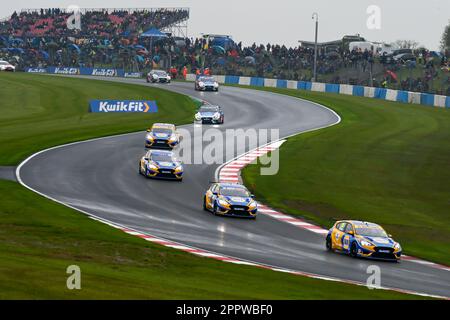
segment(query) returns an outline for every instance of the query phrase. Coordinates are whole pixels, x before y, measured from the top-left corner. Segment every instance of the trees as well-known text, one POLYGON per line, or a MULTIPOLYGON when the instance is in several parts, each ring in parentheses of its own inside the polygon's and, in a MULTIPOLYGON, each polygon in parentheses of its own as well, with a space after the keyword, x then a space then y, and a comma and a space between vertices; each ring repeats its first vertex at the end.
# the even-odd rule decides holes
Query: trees
POLYGON ((416 49, 419 45, 419 43, 413 40, 396 40, 392 45, 400 49, 416 49))
POLYGON ((450 21, 449 19, 449 24, 446 26, 442 35, 441 42, 441 49, 444 50, 450 50, 450 21))

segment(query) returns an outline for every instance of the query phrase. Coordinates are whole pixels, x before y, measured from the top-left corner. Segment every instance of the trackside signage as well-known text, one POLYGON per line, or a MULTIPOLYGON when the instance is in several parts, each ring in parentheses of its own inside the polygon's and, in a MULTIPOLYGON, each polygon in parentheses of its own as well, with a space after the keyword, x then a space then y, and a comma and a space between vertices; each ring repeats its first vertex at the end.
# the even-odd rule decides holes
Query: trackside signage
POLYGON ((119 112, 131 112, 154 113, 158 111, 156 101, 144 100, 90 100, 90 112, 98 113, 119 112))

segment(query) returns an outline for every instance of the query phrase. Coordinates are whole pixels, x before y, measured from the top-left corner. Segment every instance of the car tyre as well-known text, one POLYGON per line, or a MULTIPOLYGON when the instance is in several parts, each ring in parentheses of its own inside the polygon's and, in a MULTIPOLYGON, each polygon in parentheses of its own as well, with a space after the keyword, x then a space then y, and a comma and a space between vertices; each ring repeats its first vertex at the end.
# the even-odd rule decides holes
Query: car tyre
POLYGON ((357 252, 357 248, 355 242, 353 242, 350 249, 350 254, 353 258, 357 258, 358 257, 357 252))
POLYGON ((326 247, 327 251, 331 251, 329 252, 333 251, 332 244, 331 236, 329 234, 326 238, 326 247))

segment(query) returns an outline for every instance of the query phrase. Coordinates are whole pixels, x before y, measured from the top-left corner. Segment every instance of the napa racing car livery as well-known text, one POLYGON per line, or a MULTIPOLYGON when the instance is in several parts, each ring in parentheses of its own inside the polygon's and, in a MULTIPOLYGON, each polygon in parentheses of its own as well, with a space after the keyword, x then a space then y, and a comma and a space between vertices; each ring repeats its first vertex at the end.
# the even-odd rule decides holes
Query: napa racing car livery
POLYGON ((223 124, 224 122, 224 114, 220 107, 221 106, 213 105, 202 105, 199 109, 197 113, 195 115, 195 120, 204 123, 219 124, 223 124))
POLYGON ((141 159, 139 163, 139 173, 147 177, 152 178, 175 179, 181 181, 183 177, 183 167, 181 162, 177 160, 172 151, 164 150, 149 150, 141 159))
POLYGON ((176 127, 174 124, 160 123, 155 123, 151 128, 147 130, 145 141, 145 148, 167 148, 172 149, 179 144, 180 138, 176 131, 176 127))
POLYGON ((213 183, 206 192, 203 199, 203 209, 211 212, 216 215, 231 216, 249 218, 256 218, 257 210, 257 204, 250 193, 245 186, 239 184, 229 183, 213 183))
POLYGON ((219 87, 219 85, 217 81, 211 76, 198 76, 195 81, 195 90, 200 91, 218 91, 219 87))
POLYGON ((350 220, 344 221, 337 221, 333 227, 329 231, 326 238, 326 248, 330 251, 340 251, 348 254, 354 257, 362 257, 376 259, 396 261, 400 259, 402 253, 402 249, 399 243, 394 241, 385 231, 382 227, 374 223, 350 220))
POLYGON ((167 73, 166 71, 162 70, 151 70, 147 75, 146 80, 149 84, 149 82, 156 83, 156 82, 163 83, 169 83, 171 82, 171 78, 167 73))

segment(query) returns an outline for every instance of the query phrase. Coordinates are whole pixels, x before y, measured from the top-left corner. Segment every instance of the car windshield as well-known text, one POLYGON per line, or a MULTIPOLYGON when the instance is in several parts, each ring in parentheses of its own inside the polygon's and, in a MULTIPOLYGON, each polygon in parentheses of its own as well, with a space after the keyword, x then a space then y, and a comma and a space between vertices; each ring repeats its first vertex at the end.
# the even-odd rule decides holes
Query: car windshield
POLYGON ((175 162, 176 159, 171 156, 172 155, 166 154, 152 154, 151 156, 151 160, 159 162, 175 162))
POLYGON ((215 112, 219 110, 215 107, 201 107, 199 110, 199 112, 215 112))
POLYGON ((220 194, 224 196, 241 197, 247 197, 249 196, 249 192, 245 189, 241 188, 225 187, 222 187, 220 190, 220 194))
POLYGON ((4 61, 2 61, 1 63, 0 61, 0 65, 9 65, 9 63, 4 61))
POLYGON ((203 77, 199 78, 199 81, 208 82, 213 82, 215 81, 214 78, 210 77, 203 77))
POLYGON ((387 235, 385 231, 379 227, 369 227, 361 226, 357 226, 355 227, 356 231, 356 234, 363 236, 374 237, 387 237, 387 235))
POLYGON ((171 129, 163 128, 155 128, 151 131, 154 133, 170 134, 172 133, 172 130, 171 129))
POLYGON ((164 71, 155 71, 153 72, 159 76, 165 76, 168 74, 164 71))

